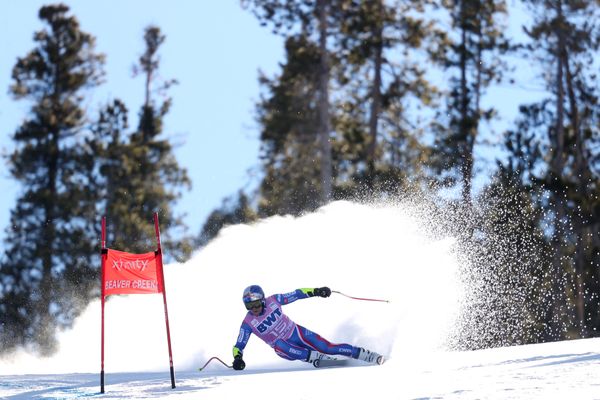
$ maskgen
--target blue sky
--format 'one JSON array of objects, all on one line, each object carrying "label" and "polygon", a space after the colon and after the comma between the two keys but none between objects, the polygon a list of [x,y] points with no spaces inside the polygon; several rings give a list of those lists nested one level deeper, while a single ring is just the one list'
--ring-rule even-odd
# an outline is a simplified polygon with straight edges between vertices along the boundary
[{"label": "blue sky", "polygon": [[[238,0],[164,2],[156,0],[99,1],[69,0],[64,2],[78,19],[83,30],[95,36],[97,51],[106,54],[106,82],[85,102],[91,118],[95,117],[99,108],[116,97],[122,99],[130,110],[130,125],[136,126],[138,112],[143,100],[144,86],[143,77],[132,78],[132,67],[144,49],[143,36],[144,28],[150,24],[158,25],[166,36],[161,52],[161,76],[165,79],[175,78],[181,83],[170,90],[174,105],[165,120],[165,132],[177,147],[175,153],[180,165],[187,169],[194,187],[178,203],[177,211],[188,215],[186,221],[192,233],[198,233],[208,213],[220,205],[223,198],[235,194],[241,187],[253,187],[258,163],[258,132],[254,119],[254,105],[259,96],[258,70],[273,75],[283,57],[283,40],[261,26],[254,16],[240,7]],[[44,26],[37,16],[41,6],[53,3],[48,1],[28,0],[3,3],[3,10],[0,16],[0,92],[0,151],[5,153],[14,149],[11,137],[29,111],[30,105],[27,101],[14,101],[8,93],[12,69],[18,57],[23,57],[34,48],[33,34]],[[3,162],[0,168],[0,239],[9,223],[9,216],[20,187],[10,176]]]},{"label": "blue sky", "polygon": [[[222,199],[235,194],[241,188],[250,189],[256,187],[258,170],[258,129],[254,120],[254,106],[259,97],[258,74],[260,70],[271,76],[279,71],[279,64],[284,58],[283,39],[260,25],[251,13],[242,9],[238,0],[201,1],[183,0],[168,3],[157,0],[97,1],[69,0],[64,2],[79,20],[82,29],[96,37],[97,51],[106,54],[106,82],[86,98],[86,107],[91,118],[95,118],[99,109],[114,98],[121,98],[130,110],[130,124],[135,125],[144,94],[143,77],[132,77],[132,67],[144,49],[143,36],[144,28],[151,24],[159,26],[167,38],[161,49],[161,78],[176,79],[181,83],[169,89],[174,105],[164,121],[165,133],[176,147],[175,154],[181,166],[187,169],[194,187],[178,202],[177,212],[187,214],[186,222],[192,234],[198,233],[208,214],[221,204]],[[31,105],[26,101],[14,101],[8,94],[12,69],[18,57],[23,57],[34,48],[33,33],[44,27],[37,16],[40,7],[49,1],[29,0],[5,2],[0,17],[0,91],[0,152],[5,154],[13,149],[11,137],[29,111]],[[512,55],[508,60],[517,67],[516,85],[502,84],[488,90],[482,101],[483,108],[493,106],[498,109],[500,120],[494,122],[493,127],[483,126],[484,139],[492,145],[478,147],[481,171],[474,185],[475,189],[490,177],[489,162],[499,155],[493,145],[501,142],[501,132],[512,125],[519,105],[539,99],[542,94],[531,79],[534,70],[527,60]],[[9,222],[9,216],[20,187],[11,177],[2,163],[0,172],[0,241]],[[520,27],[528,20],[518,3],[511,3],[511,14],[507,21],[511,35],[523,40]]]}]

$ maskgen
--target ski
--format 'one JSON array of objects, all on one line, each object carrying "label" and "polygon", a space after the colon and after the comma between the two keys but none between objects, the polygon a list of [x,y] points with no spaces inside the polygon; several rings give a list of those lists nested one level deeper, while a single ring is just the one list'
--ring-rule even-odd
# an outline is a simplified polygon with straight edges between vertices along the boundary
[{"label": "ski", "polygon": [[337,367],[346,366],[350,364],[350,360],[348,359],[320,359],[314,361],[313,364],[315,368],[322,368]]},{"label": "ski", "polygon": [[[344,358],[340,359],[318,359],[313,362],[314,368],[319,368],[338,367],[347,366],[351,364],[352,359],[347,359]],[[378,355],[376,359],[368,362],[369,364],[374,365],[381,365],[387,360],[383,355]]]}]

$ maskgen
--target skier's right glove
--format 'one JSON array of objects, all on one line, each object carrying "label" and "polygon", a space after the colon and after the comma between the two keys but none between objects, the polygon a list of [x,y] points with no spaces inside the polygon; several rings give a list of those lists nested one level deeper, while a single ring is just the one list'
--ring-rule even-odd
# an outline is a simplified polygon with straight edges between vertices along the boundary
[{"label": "skier's right glove", "polygon": [[241,355],[238,355],[234,357],[233,365],[232,365],[234,370],[243,370],[245,367],[245,363],[243,360]]},{"label": "skier's right glove", "polygon": [[328,297],[331,295],[331,291],[329,287],[322,287],[320,288],[316,288],[313,290],[314,296],[324,297]]}]

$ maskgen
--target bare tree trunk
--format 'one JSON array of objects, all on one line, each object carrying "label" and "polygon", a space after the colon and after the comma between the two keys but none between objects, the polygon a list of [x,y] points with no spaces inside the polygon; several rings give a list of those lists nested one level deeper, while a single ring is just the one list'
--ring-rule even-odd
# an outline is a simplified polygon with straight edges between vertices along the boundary
[{"label": "bare tree trunk", "polygon": [[[466,147],[464,156],[463,183],[463,191],[462,196],[464,205],[468,207],[471,205],[472,185],[474,162],[474,146],[478,133],[480,114],[481,84],[482,80],[483,52],[482,44],[483,40],[481,27],[483,18],[478,14],[479,21],[476,21],[477,25],[477,54],[475,59],[476,65],[475,64],[476,72],[474,86],[474,97],[472,109],[474,110],[470,114],[462,116],[468,121],[465,134]],[[468,107],[465,106],[466,112],[469,112]]]},{"label": "bare tree trunk", "polygon": [[577,241],[574,258],[575,269],[576,295],[576,308],[577,318],[580,329],[580,335],[585,338],[587,334],[585,316],[584,280],[584,272],[587,256],[586,248],[588,244],[588,234],[589,236],[588,228],[584,227],[582,223],[578,223],[576,228],[577,230]]},{"label": "bare tree trunk", "polygon": [[[35,329],[36,341],[42,345],[41,352],[44,354],[51,354],[54,349],[50,346],[51,342],[51,332],[54,325],[52,319],[50,310],[54,285],[54,280],[52,272],[53,266],[53,251],[56,234],[55,227],[55,215],[53,202],[47,202],[44,205],[44,216],[43,237],[44,243],[41,244],[41,252],[42,272],[38,289],[40,293],[34,294],[36,311],[39,320],[35,323]],[[57,199],[57,178],[59,150],[59,135],[57,127],[51,135],[52,146],[48,159],[48,176],[46,186],[50,199]]]},{"label": "bare tree trunk", "polygon": [[[571,128],[574,132],[575,146],[575,179],[581,198],[588,198],[588,187],[587,182],[590,177],[586,163],[587,161],[584,152],[585,140],[581,131],[579,119],[579,112],[573,86],[573,78],[570,71],[568,50],[564,47],[561,47],[560,54],[565,71],[567,92],[570,108],[570,116]],[[586,337],[585,326],[585,304],[583,283],[584,277],[584,267],[586,263],[586,255],[585,246],[587,238],[585,237],[587,230],[584,226],[581,215],[578,215],[573,218],[577,222],[574,227],[577,235],[577,239],[574,262],[575,266],[576,292],[576,310],[582,336]],[[561,44],[564,46],[564,40],[560,40]],[[580,212],[586,212],[586,210],[580,210]]]},{"label": "bare tree trunk", "polygon": [[463,0],[460,5],[461,21],[461,38],[460,61],[460,92],[460,114],[459,135],[462,141],[461,145],[463,161],[461,170],[462,178],[462,199],[465,206],[470,204],[471,192],[472,154],[470,154],[469,145],[470,125],[469,121],[467,77],[467,38],[466,17],[466,9],[465,0]]},{"label": "bare tree trunk", "polygon": [[321,59],[319,71],[319,101],[318,105],[319,123],[320,157],[322,194],[321,200],[324,205],[331,200],[332,194],[332,161],[330,135],[329,94],[328,88],[329,82],[329,57],[327,47],[327,26],[328,6],[329,0],[318,0],[317,4],[319,20],[319,44]]},{"label": "bare tree trunk", "polygon": [[[566,302],[564,290],[564,279],[562,250],[565,232],[562,225],[565,223],[566,212],[563,197],[561,193],[562,188],[559,184],[555,191],[556,204],[555,229],[554,236],[552,241],[554,250],[553,265],[554,270],[553,283],[553,313],[552,324],[553,332],[560,332],[563,314],[566,309]],[[562,58],[557,53],[557,74],[556,78],[557,90],[557,112],[554,142],[554,152],[551,164],[552,173],[551,178],[558,180],[562,175],[564,168],[564,159],[563,155],[565,138],[564,125],[564,102],[563,71]],[[564,46],[562,34],[558,31],[559,41],[559,49]],[[560,2],[557,6],[557,13],[559,17],[563,15]]]},{"label": "bare tree trunk", "polygon": [[383,9],[381,0],[377,0],[376,4],[378,16],[377,23],[374,28],[373,33],[374,40],[376,41],[374,58],[373,63],[374,73],[371,97],[371,105],[369,123],[369,133],[370,141],[367,150],[367,164],[369,179],[368,181],[372,183],[375,173],[375,166],[378,130],[378,122],[381,109],[381,105],[382,63],[383,42],[382,17]]}]

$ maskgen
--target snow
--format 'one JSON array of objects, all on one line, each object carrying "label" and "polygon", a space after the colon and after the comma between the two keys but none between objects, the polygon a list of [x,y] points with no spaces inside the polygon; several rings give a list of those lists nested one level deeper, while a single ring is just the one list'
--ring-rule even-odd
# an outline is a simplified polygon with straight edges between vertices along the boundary
[{"label": "snow", "polygon": [[110,373],[106,375],[105,394],[99,395],[99,375],[95,373],[73,374],[5,375],[0,377],[0,397],[11,399],[74,399],[94,396],[109,399],[232,399],[245,397],[271,399],[312,399],[316,398],[339,399],[430,399],[600,399],[600,339],[586,339],[563,342],[468,352],[446,352],[433,354],[418,360],[396,358],[381,366],[368,366],[327,369],[316,369],[298,362],[279,361],[271,367],[252,365],[240,372],[229,370],[218,364],[202,372],[188,370],[176,372],[176,389],[171,389],[168,369],[162,372]]},{"label": "snow", "polygon": [[[461,352],[448,350],[445,344],[461,305],[461,287],[457,277],[459,256],[453,252],[453,238],[428,237],[426,225],[436,223],[412,211],[410,205],[367,206],[339,201],[303,217],[274,217],[252,225],[227,227],[220,236],[186,263],[164,266],[177,388],[171,389],[162,295],[111,296],[106,304],[105,393],[100,395],[100,302],[92,302],[70,330],[59,333],[60,351],[46,359],[23,350],[0,361],[0,399],[70,399],[92,397],[111,399],[231,399],[245,397],[264,399],[367,399],[600,399],[600,338]],[[247,369],[235,372],[214,361],[202,372],[196,370],[214,355],[231,364],[231,352],[244,312],[240,297],[244,287],[259,283],[267,293],[285,292],[301,287],[327,286],[352,296],[391,300],[387,303],[356,301],[334,293],[329,299],[313,298],[289,304],[283,309],[292,319],[332,341],[352,343],[390,356],[383,366],[364,365],[357,361],[347,368],[316,369],[306,363],[285,361],[257,338],[252,337],[244,354]]]}]

